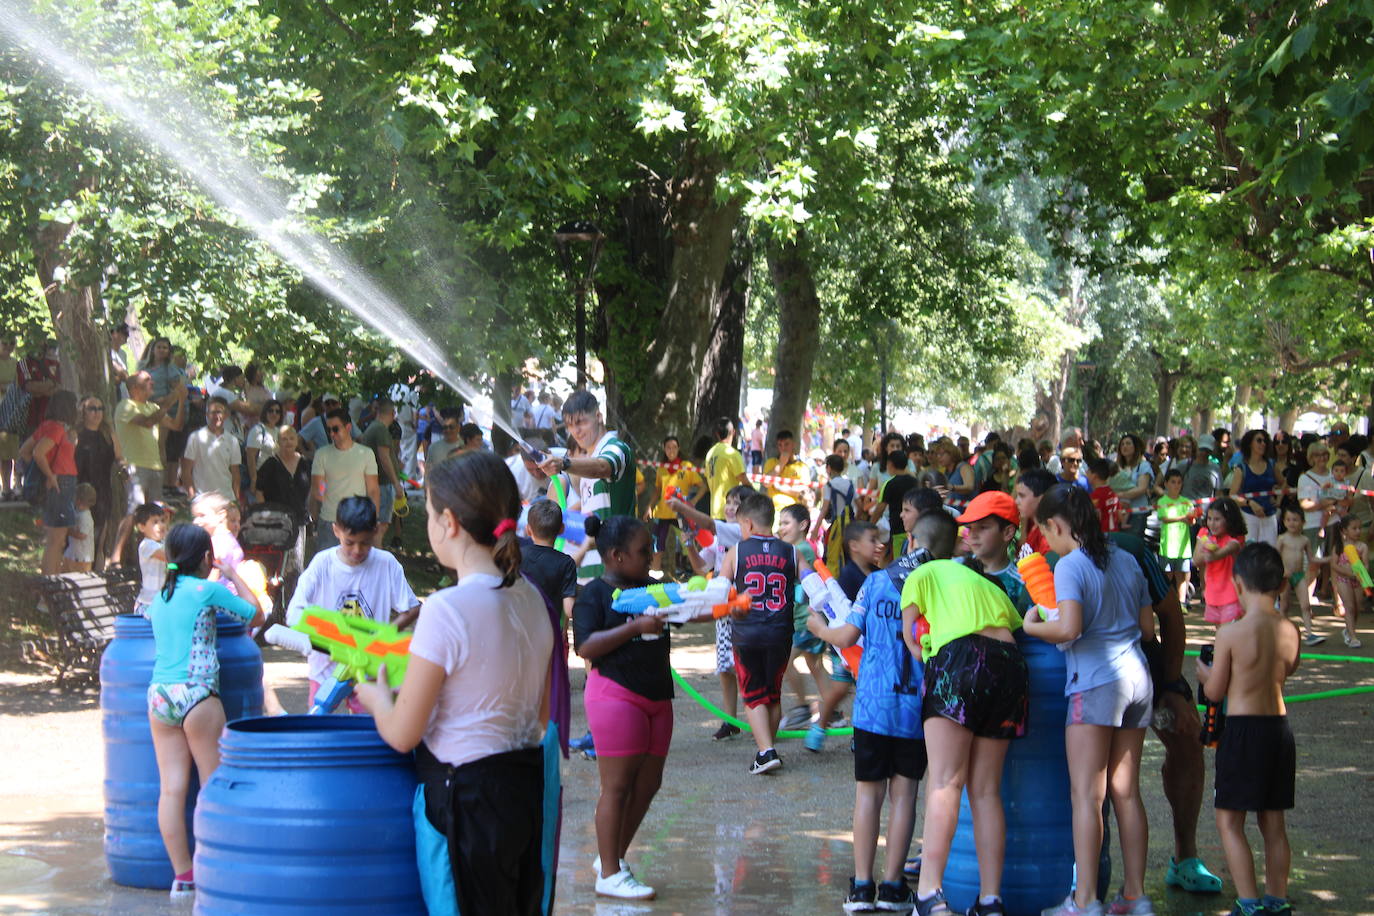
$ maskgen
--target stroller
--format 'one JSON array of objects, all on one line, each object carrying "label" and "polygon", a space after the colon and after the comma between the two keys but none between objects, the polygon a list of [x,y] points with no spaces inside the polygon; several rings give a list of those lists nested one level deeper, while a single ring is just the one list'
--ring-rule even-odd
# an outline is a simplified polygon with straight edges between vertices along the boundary
[{"label": "stroller", "polygon": [[285,622],[286,607],[303,567],[304,527],[297,524],[290,511],[282,505],[273,503],[259,503],[248,507],[244,514],[238,539],[245,555],[245,560],[254,560],[261,564],[266,578],[268,593],[272,600],[272,614],[264,627]]}]

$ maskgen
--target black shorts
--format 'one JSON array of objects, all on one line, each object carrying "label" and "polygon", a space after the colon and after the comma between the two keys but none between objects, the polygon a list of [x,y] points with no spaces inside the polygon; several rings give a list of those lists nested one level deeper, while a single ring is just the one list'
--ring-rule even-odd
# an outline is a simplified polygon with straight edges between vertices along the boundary
[{"label": "black shorts", "polygon": [[1242,811],[1268,811],[1293,809],[1295,794],[1296,754],[1294,737],[1285,716],[1228,715],[1217,747],[1215,778],[1215,809]]},{"label": "black shorts", "polygon": [[888,779],[895,775],[918,781],[923,777],[927,769],[927,753],[925,740],[921,738],[903,738],[875,733],[855,727],[853,731],[855,780],[859,782],[874,782]]},{"label": "black shorts", "polygon": [[1028,710],[1028,669],[1019,648],[1014,644],[971,633],[947,643],[926,665],[922,719],[945,718],[968,729],[978,738],[1007,739],[1024,736]]},{"label": "black shorts", "polygon": [[749,709],[762,705],[776,705],[781,703],[781,689],[783,678],[791,653],[791,641],[790,636],[787,641],[767,646],[741,646],[737,644],[733,647],[736,673],[738,679],[740,695]]}]

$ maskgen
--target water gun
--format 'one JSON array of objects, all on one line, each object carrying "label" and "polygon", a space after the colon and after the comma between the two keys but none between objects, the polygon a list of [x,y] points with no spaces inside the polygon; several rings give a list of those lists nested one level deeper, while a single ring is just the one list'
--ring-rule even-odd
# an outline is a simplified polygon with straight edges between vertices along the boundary
[{"label": "water gun", "polygon": [[1355,545],[1347,544],[1344,548],[1344,557],[1362,586],[1367,596],[1374,596],[1374,583],[1367,568],[1361,559]]},{"label": "water gun", "polygon": [[356,680],[377,678],[381,667],[385,664],[388,684],[392,689],[399,688],[404,679],[408,663],[411,635],[402,633],[393,625],[312,606],[304,609],[300,621],[292,627],[273,625],[265,633],[266,642],[309,655],[311,648],[327,653],[336,664],[330,676],[318,688],[309,715],[329,714],[352,693]]},{"label": "water gun", "polygon": [[930,644],[928,637],[930,633],[930,627],[928,619],[923,614],[916,618],[912,625],[912,636],[920,651],[922,659]]},{"label": "water gun", "polygon": [[[812,570],[802,571],[801,584],[808,597],[810,608],[824,616],[829,627],[836,627],[844,624],[848,615],[853,609],[853,604],[830,572],[823,560],[817,559]],[[842,661],[849,671],[857,677],[862,654],[862,645],[855,645],[838,651]]]},{"label": "water gun", "polygon": [[1041,618],[1047,621],[1057,620],[1058,612],[1053,573],[1045,556],[1039,553],[1033,553],[1019,560],[1017,565],[1028,594],[1033,602],[1038,606]]},{"label": "water gun", "polygon": [[[752,605],[752,595],[738,593],[727,579],[696,576],[684,583],[671,582],[614,591],[612,609],[618,613],[629,615],[641,615],[648,614],[664,618],[669,623],[683,624],[709,611],[713,618],[721,618],[736,610],[746,610]],[[657,634],[646,634],[641,638],[648,640],[657,638]]]},{"label": "water gun", "polygon": [[393,515],[397,518],[403,518],[409,515],[409,506],[408,499],[404,490],[404,478],[402,488],[397,489],[393,498]]},{"label": "water gun", "polygon": [[[1200,740],[1204,747],[1216,747],[1224,725],[1225,718],[1221,701],[1213,701],[1206,696],[1204,688],[1200,683],[1198,693],[1198,701],[1203,707],[1202,725]],[[1210,644],[1200,647],[1199,656],[1204,665],[1212,666],[1214,657],[1214,646]]]},{"label": "water gun", "polygon": [[403,489],[422,489],[421,484],[415,479],[409,476],[403,471],[398,474],[398,478],[401,484]]},{"label": "water gun", "polygon": [[1219,548],[1219,544],[1208,528],[1204,527],[1199,530],[1197,537],[1197,542],[1199,546],[1210,551],[1214,551]]},{"label": "water gun", "polygon": [[[698,546],[703,549],[711,546],[715,540],[714,534],[710,531],[699,527],[687,518],[683,517],[683,522],[691,536]],[[671,487],[666,494],[667,499],[671,500],[675,499],[684,502],[688,502],[679,487]]]}]

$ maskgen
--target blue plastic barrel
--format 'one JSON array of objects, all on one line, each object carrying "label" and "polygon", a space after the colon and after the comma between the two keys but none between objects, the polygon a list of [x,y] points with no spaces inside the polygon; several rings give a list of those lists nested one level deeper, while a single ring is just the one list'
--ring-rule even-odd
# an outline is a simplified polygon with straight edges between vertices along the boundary
[{"label": "blue plastic barrel", "polygon": [[[1019,631],[1016,636],[1029,670],[1030,699],[1027,735],[1010,743],[1001,786],[1007,836],[1002,892],[1007,916],[1033,916],[1063,900],[1072,885],[1074,873],[1071,794],[1064,739],[1067,700],[1064,694],[1066,668],[1063,654],[1052,645]],[[965,793],[944,879],[944,888],[951,907],[960,913],[973,904],[980,890],[971,811]],[[1103,876],[1109,875],[1110,861],[1104,850]]]},{"label": "blue plastic barrel", "polygon": [[[171,886],[173,872],[157,826],[156,811],[160,782],[148,719],[146,693],[154,668],[155,650],[151,622],[139,615],[121,615],[115,619],[114,637],[103,653],[100,667],[102,726],[105,754],[104,807],[105,819],[104,850],[110,875],[115,882],[124,886],[167,889]],[[227,615],[217,616],[221,698],[228,719],[262,715],[262,655],[241,621]],[[189,829],[197,784],[194,780],[188,798],[187,820]]]},{"label": "blue plastic barrel", "polygon": [[411,756],[397,753],[381,740],[370,716],[286,716],[242,720],[228,725],[221,739],[221,764],[200,797],[195,816],[196,916],[317,916],[425,915],[417,867],[412,806],[417,781]]}]

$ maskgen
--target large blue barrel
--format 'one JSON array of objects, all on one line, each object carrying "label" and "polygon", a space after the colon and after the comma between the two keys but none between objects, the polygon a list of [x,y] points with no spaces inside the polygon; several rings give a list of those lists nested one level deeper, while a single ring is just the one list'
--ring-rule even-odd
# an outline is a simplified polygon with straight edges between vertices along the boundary
[{"label": "large blue barrel", "polygon": [[[1006,820],[1007,843],[1002,889],[1007,916],[1038,916],[1042,909],[1058,904],[1070,890],[1074,874],[1071,794],[1064,739],[1067,702],[1064,692],[1067,671],[1063,655],[1056,647],[1018,630],[1017,641],[1029,668],[1030,706],[1026,736],[1012,741],[1006,759],[1001,791]],[[944,888],[951,907],[960,913],[973,904],[978,894],[979,881],[971,811],[965,793],[944,879]],[[1111,860],[1104,856],[1104,865],[1109,869]]]},{"label": "large blue barrel", "polygon": [[242,720],[228,725],[221,739],[221,764],[200,797],[195,816],[197,843],[194,865],[197,888],[195,916],[303,916],[326,913],[336,916],[425,914],[417,867],[412,804],[416,786],[412,757],[395,752],[380,739],[371,716],[286,716]]},{"label": "large blue barrel", "polygon": [[[124,886],[169,889],[174,875],[157,824],[156,808],[161,787],[148,719],[146,693],[154,668],[155,648],[150,620],[138,615],[122,615],[115,618],[114,637],[103,653],[100,667],[102,724],[105,753],[105,819],[104,850],[111,879]],[[217,619],[221,698],[228,720],[261,715],[263,702],[261,653],[240,620],[221,613]],[[197,784],[193,778],[187,811],[188,835]]]}]

